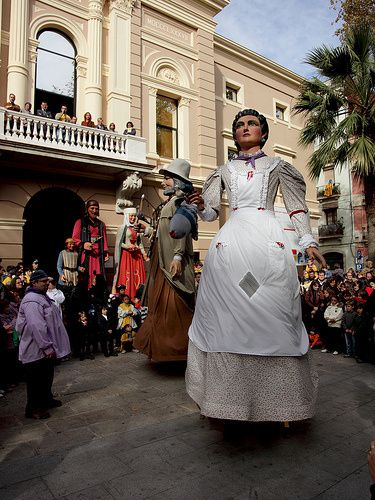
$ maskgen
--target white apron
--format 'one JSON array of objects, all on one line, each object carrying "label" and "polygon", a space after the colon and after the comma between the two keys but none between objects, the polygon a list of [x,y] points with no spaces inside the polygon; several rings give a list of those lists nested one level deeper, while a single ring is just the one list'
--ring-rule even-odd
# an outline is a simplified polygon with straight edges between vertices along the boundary
[{"label": "white apron", "polygon": [[230,217],[212,241],[206,258],[200,283],[194,317],[189,332],[189,337],[196,347],[205,352],[223,352],[264,356],[303,356],[308,350],[308,337],[302,320],[298,276],[288,239],[273,212],[259,209],[260,203],[260,194],[263,172],[255,170],[250,165],[236,175],[236,209],[231,212]]}]

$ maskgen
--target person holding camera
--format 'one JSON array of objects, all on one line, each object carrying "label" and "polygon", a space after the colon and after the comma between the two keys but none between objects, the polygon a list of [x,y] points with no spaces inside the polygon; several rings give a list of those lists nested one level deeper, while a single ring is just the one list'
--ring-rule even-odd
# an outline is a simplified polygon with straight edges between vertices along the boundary
[{"label": "person holding camera", "polygon": [[185,199],[186,185],[190,184],[189,175],[191,166],[187,161],[182,159],[174,159],[169,166],[159,171],[164,177],[162,184],[164,194],[168,199],[161,210],[154,247],[151,257],[150,273],[146,284],[144,305],[148,306],[148,315],[137,334],[134,341],[134,347],[141,351],[154,361],[173,361],[186,360],[188,344],[188,329],[192,320],[195,302],[195,286],[192,237],[190,233],[181,238],[175,239],[170,236],[170,223],[180,204],[181,199]]}]

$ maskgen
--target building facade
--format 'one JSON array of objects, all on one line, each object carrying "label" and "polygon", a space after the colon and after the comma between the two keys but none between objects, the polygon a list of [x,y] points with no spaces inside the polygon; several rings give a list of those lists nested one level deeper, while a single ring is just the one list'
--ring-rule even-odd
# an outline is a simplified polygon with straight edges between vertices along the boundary
[{"label": "building facade", "polygon": [[[188,158],[192,166],[191,179],[200,188],[208,174],[235,152],[230,128],[235,114],[244,107],[255,108],[267,117],[270,127],[270,137],[265,148],[266,154],[280,156],[296,166],[307,180],[307,199],[315,235],[320,214],[315,185],[308,178],[306,166],[311,150],[299,148],[298,137],[303,124],[301,117],[292,115],[291,109],[302,78],[277,64],[215,33],[215,15],[228,5],[230,0],[158,0],[0,0],[1,41],[0,104],[5,104],[13,92],[21,109],[30,101],[34,114],[46,100],[53,118],[0,110],[0,166],[2,180],[0,190],[0,254],[5,265],[37,258],[50,270],[65,238],[70,235],[74,220],[81,215],[84,202],[91,198],[99,199],[101,209],[100,217],[107,224],[110,246],[113,250],[116,231],[122,220],[121,210],[128,203],[138,204],[141,196],[145,195],[143,210],[149,217],[161,201],[159,170],[174,157]],[[219,223],[201,223],[195,249],[202,259],[218,226],[227,216],[228,206],[224,201]],[[80,126],[86,112],[90,112],[94,123],[100,116],[106,124],[115,123],[114,132]],[[64,104],[68,115],[77,117],[77,123],[60,124],[53,119]],[[283,207],[281,192],[277,198],[277,212],[287,229],[291,229]],[[136,135],[123,135],[128,120],[134,124]],[[126,181],[129,176],[142,180],[141,190],[138,182]]]},{"label": "building facade", "polygon": [[363,181],[353,175],[347,163],[338,169],[327,165],[320,177],[317,189],[317,197],[321,211],[321,216],[318,227],[319,240],[321,249],[331,267],[337,262],[345,269],[351,267],[358,271],[363,270],[368,254],[368,238],[364,188]]}]

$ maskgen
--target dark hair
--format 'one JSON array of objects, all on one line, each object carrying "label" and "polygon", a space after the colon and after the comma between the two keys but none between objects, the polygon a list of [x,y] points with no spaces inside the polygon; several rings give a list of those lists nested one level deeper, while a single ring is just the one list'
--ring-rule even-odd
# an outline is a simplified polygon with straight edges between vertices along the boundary
[{"label": "dark hair", "polygon": [[254,109],[245,109],[236,114],[232,126],[232,134],[236,147],[239,152],[240,146],[236,140],[236,125],[238,120],[243,116],[249,115],[254,116],[258,118],[260,123],[262,134],[265,134],[265,137],[262,137],[261,142],[262,148],[266,142],[268,138],[269,129],[268,124],[266,118]]},{"label": "dark hair", "polygon": [[99,203],[98,201],[94,199],[91,199],[86,202],[86,209],[87,209],[91,206],[97,206],[99,209]]},{"label": "dark hair", "polygon": [[132,122],[130,121],[129,121],[126,123],[126,127],[129,128],[128,125],[130,125],[130,127],[134,128],[134,126]]}]

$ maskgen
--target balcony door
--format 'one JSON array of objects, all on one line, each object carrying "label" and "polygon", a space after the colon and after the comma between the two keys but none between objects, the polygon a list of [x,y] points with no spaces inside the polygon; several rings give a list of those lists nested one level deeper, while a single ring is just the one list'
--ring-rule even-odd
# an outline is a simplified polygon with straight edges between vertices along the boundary
[{"label": "balcony door", "polygon": [[83,215],[84,211],[84,201],[75,193],[69,189],[61,188],[46,188],[36,193],[29,201],[24,210],[23,218],[26,220],[23,231],[23,262],[29,267],[34,259],[38,259],[40,264],[40,268],[46,271],[50,276],[57,277],[57,272],[56,265],[59,252],[64,249],[64,243],[66,238],[71,236],[75,221]]},{"label": "balcony door", "polygon": [[34,104],[34,112],[39,109],[42,101],[48,102],[48,108],[54,118],[56,113],[60,112],[62,105],[66,105],[68,109],[68,115],[75,116],[76,110],[75,100],[76,90],[76,50],[70,39],[60,32],[52,30],[45,30],[38,34],[38,54],[36,70],[36,80]]}]

